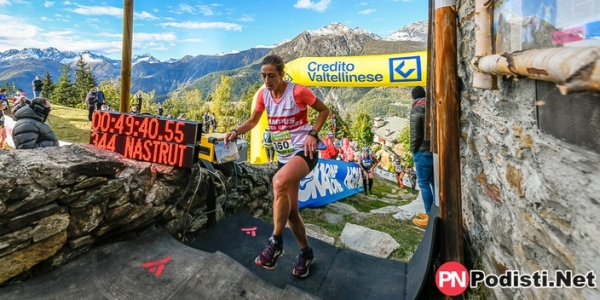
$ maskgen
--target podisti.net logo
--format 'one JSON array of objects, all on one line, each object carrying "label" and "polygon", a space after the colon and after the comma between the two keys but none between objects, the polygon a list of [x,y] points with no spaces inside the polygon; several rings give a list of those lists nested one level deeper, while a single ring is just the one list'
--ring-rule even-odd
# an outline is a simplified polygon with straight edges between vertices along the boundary
[{"label": "podisti.net logo", "polygon": [[487,288],[494,288],[498,287],[503,288],[596,288],[596,276],[594,270],[590,270],[585,273],[579,274],[571,270],[556,270],[552,272],[547,270],[538,270],[534,271],[530,274],[522,273],[518,270],[507,270],[502,274],[498,275],[494,274],[487,274],[481,270],[474,270],[468,271],[465,266],[458,262],[451,261],[442,264],[435,274],[435,281],[438,288],[445,296],[456,296],[462,294],[468,287],[475,288],[480,284],[484,284]]}]

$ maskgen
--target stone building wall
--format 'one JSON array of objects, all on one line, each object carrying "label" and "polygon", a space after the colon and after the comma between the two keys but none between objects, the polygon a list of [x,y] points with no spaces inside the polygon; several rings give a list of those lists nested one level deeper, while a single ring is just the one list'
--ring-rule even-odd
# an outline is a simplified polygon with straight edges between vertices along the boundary
[{"label": "stone building wall", "polygon": [[[475,259],[480,259],[486,272],[499,275],[507,270],[518,270],[522,274],[530,274],[538,270],[549,270],[553,280],[555,270],[569,270],[585,274],[591,270],[600,271],[600,154],[562,141],[539,130],[536,121],[536,100],[535,81],[523,78],[517,80],[499,78],[499,89],[494,91],[474,89],[471,85],[473,74],[469,64],[474,56],[474,0],[457,1],[458,15],[458,44],[461,115],[461,156],[462,200],[464,223],[476,255]],[[600,299],[600,289],[538,289],[532,288],[510,289],[495,288],[487,291],[491,297],[501,299]]]},{"label": "stone building wall", "polygon": [[[267,166],[238,165],[239,169],[234,172],[215,170],[214,186],[210,171],[203,168],[181,169],[129,160],[110,152],[86,144],[41,149],[12,151],[0,150],[0,267],[0,283],[17,280],[48,271],[66,263],[89,251],[90,247],[122,240],[158,226],[166,227],[173,236],[180,239],[206,229],[210,220],[218,221],[225,215],[244,209],[257,216],[270,210],[273,200],[271,180],[276,168]],[[216,199],[216,210],[212,218],[207,210],[210,198]],[[180,199],[178,206],[173,205]]]}]

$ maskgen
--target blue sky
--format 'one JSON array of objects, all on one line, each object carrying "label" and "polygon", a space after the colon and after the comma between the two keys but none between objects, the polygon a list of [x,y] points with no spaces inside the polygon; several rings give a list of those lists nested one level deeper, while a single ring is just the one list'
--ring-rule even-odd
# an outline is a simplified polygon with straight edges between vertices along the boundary
[{"label": "blue sky", "polygon": [[[385,37],[403,26],[428,19],[428,0],[376,0],[368,1],[336,0],[219,0],[208,1],[192,0],[134,0],[134,33],[133,54],[149,53],[161,60],[172,58],[179,59],[186,55],[211,55],[247,49],[260,45],[269,46],[295,37],[305,30],[315,30],[334,22],[344,23],[352,28],[359,27]],[[116,59],[121,59],[121,37],[123,22],[123,0],[0,0],[0,51],[13,49],[54,47],[62,51],[80,52],[86,50]]]}]

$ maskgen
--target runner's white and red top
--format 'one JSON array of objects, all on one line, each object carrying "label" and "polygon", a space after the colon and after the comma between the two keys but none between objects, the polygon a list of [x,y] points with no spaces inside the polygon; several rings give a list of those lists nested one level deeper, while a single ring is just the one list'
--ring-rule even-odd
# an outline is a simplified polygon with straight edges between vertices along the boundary
[{"label": "runner's white and red top", "polygon": [[285,164],[298,152],[303,150],[303,144],[308,134],[312,127],[308,122],[307,107],[313,105],[316,100],[316,96],[311,90],[306,87],[286,82],[286,88],[281,98],[273,98],[271,92],[265,88],[258,94],[255,109],[258,112],[267,111],[269,128],[272,133],[274,147],[278,154],[278,161]]}]

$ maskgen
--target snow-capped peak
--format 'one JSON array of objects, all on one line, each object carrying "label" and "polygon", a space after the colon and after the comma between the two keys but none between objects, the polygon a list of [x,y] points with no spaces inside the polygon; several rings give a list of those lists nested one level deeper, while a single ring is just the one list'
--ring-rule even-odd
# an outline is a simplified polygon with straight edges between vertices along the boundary
[{"label": "snow-capped peak", "polygon": [[383,40],[392,41],[408,41],[427,42],[428,28],[428,21],[421,21],[411,24],[407,25],[397,30]]},{"label": "snow-capped peak", "polygon": [[146,53],[142,55],[134,55],[132,58],[132,64],[135,64],[141,62],[156,63],[160,63],[160,60],[159,60],[155,58],[150,54],[148,53]]},{"label": "snow-capped peak", "polygon": [[334,35],[342,35],[348,33],[352,33],[356,34],[367,35],[375,39],[381,39],[381,37],[376,34],[372,33],[368,31],[357,27],[353,29],[344,24],[338,22],[334,22],[316,30],[307,30],[307,33],[313,36]]}]

